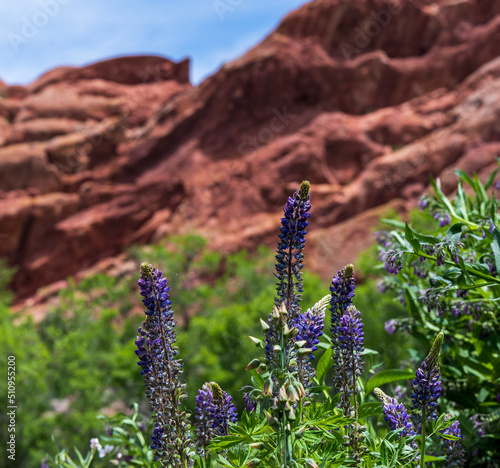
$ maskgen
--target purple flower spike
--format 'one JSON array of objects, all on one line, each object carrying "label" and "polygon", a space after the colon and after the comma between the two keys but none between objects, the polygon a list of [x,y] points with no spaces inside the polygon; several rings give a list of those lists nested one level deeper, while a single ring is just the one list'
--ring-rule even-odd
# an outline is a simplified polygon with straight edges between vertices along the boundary
[{"label": "purple flower spike", "polygon": [[315,315],[314,310],[309,310],[299,315],[296,320],[291,323],[293,327],[297,328],[298,332],[294,339],[297,341],[306,341],[304,347],[312,349],[312,353],[309,354],[310,360],[314,359],[313,352],[318,349],[316,345],[320,342],[319,338],[323,335],[324,321],[325,315],[324,310]]},{"label": "purple flower spike", "polygon": [[337,340],[334,344],[334,381],[336,386],[342,395],[340,404],[344,411],[344,415],[351,417],[351,395],[356,402],[356,396],[359,392],[357,382],[357,378],[362,374],[364,364],[362,355],[364,351],[364,338],[363,325],[360,312],[353,306],[349,306],[341,318],[338,330],[338,336]]},{"label": "purple flower spike", "polygon": [[231,396],[222,390],[218,384],[214,382],[210,382],[203,385],[196,398],[196,427],[197,445],[203,453],[207,446],[214,437],[228,435],[230,423],[237,423],[237,412]]},{"label": "purple flower spike", "polygon": [[437,401],[442,392],[440,377],[439,357],[443,341],[444,335],[441,331],[436,338],[428,355],[416,373],[416,377],[412,382],[412,397],[413,403],[412,410],[413,414],[412,418],[414,425],[419,425],[429,420],[436,420],[437,416],[436,412],[437,406]]},{"label": "purple flower spike", "polygon": [[415,435],[415,431],[405,406],[395,398],[390,397],[377,387],[373,391],[383,404],[383,412],[385,421],[387,422],[390,430],[403,429],[400,434],[400,437],[412,436]]},{"label": "purple flower spike", "polygon": [[330,285],[331,297],[330,303],[332,334],[332,340],[335,340],[338,336],[338,329],[342,315],[346,312],[347,308],[352,304],[355,293],[354,294],[355,287],[354,268],[352,264],[349,264],[339,271],[336,276],[333,277],[331,287]]},{"label": "purple flower spike", "polygon": [[[457,419],[453,424],[446,429],[440,432],[444,435],[449,435],[460,438],[460,440],[451,440],[442,438],[442,443],[444,454],[446,457],[446,466],[450,468],[461,468],[464,464],[464,452],[461,440],[462,439],[459,421]],[[445,419],[446,420],[452,419],[452,415],[447,415]]]},{"label": "purple flower spike", "polygon": [[146,318],[138,329],[139,335],[136,341],[137,348],[136,352],[145,381],[146,393],[149,400],[149,406],[153,412],[154,426],[152,447],[155,451],[155,460],[161,460],[173,467],[183,467],[190,462],[189,457],[192,447],[192,442],[190,438],[190,424],[186,414],[180,409],[180,402],[186,398],[184,391],[185,385],[180,380],[182,373],[182,365],[180,360],[176,358],[178,350],[175,344],[177,340],[172,310],[168,292],[167,281],[163,276],[161,272],[148,263],[142,263],[141,268],[141,276],[138,282],[146,309]]},{"label": "purple flower spike", "polygon": [[282,218],[276,257],[276,276],[279,281],[277,285],[277,297],[274,302],[278,307],[284,302],[291,320],[295,318],[300,314],[300,301],[303,290],[302,274],[305,240],[311,206],[309,192],[311,184],[307,181],[303,181],[299,189],[293,196],[289,197],[284,209],[284,217]]}]

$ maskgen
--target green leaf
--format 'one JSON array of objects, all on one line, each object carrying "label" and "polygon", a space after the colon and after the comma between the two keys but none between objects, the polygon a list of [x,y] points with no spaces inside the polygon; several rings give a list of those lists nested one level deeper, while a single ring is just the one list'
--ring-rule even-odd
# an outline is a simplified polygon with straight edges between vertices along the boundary
[{"label": "green leaf", "polygon": [[441,461],[446,460],[446,457],[443,456],[439,457],[431,455],[425,455],[424,462],[425,463],[437,461]]},{"label": "green leaf", "polygon": [[484,187],[483,186],[481,182],[480,182],[476,173],[474,173],[474,181],[475,181],[478,193],[478,198],[483,202],[489,201],[489,197],[488,197]]},{"label": "green leaf", "polygon": [[407,223],[405,223],[405,240],[410,244],[414,251],[417,254],[421,252],[421,245],[418,239],[416,239],[414,233]]},{"label": "green leaf", "polygon": [[476,190],[474,181],[471,179],[469,175],[462,170],[460,169],[455,169],[455,173],[460,179],[464,181],[473,188]]},{"label": "green leaf", "polygon": [[372,376],[368,381],[366,385],[365,394],[367,395],[372,392],[375,388],[383,385],[387,383],[403,380],[413,379],[415,374],[413,372],[402,370],[394,369],[392,370],[388,370],[382,371]]},{"label": "green leaf", "polygon": [[383,223],[403,230],[405,227],[405,223],[402,222],[402,221],[391,219],[382,219],[381,222],[383,222]]},{"label": "green leaf", "polygon": [[382,413],[382,409],[383,407],[382,403],[378,402],[366,402],[368,403],[363,403],[359,406],[358,411],[358,416],[361,418],[365,418],[369,416],[380,414]]},{"label": "green leaf", "polygon": [[496,175],[498,171],[498,169],[495,169],[489,177],[484,187],[485,190],[487,191],[491,186],[494,181]]},{"label": "green leaf", "polygon": [[252,377],[254,378],[257,384],[260,388],[262,388],[264,384],[264,380],[263,377],[254,370],[251,370]]},{"label": "green leaf", "polygon": [[465,193],[463,189],[462,181],[460,180],[459,179],[456,200],[456,207],[457,213],[458,213],[467,221],[469,220],[468,216],[467,203],[467,199]]},{"label": "green leaf", "polygon": [[456,218],[456,214],[453,207],[451,203],[444,193],[442,192],[441,188],[441,184],[439,179],[435,180],[431,177],[431,185],[433,186],[436,196],[437,199],[443,204],[444,204],[452,216]]},{"label": "green leaf", "polygon": [[319,382],[323,385],[326,373],[331,366],[332,348],[328,348],[323,354],[318,363],[316,371],[316,375]]},{"label": "green leaf", "polygon": [[454,242],[455,242],[459,241],[462,233],[462,227],[468,225],[465,223],[460,222],[454,224],[449,227],[446,234],[446,238]]},{"label": "green leaf", "polygon": [[324,391],[328,391],[332,388],[326,385],[321,385],[319,386],[310,386],[308,390],[312,393],[320,393]]},{"label": "green leaf", "polygon": [[495,227],[492,234],[493,234],[492,249],[494,255],[495,263],[496,268],[499,273],[500,271],[500,232],[497,227]]}]

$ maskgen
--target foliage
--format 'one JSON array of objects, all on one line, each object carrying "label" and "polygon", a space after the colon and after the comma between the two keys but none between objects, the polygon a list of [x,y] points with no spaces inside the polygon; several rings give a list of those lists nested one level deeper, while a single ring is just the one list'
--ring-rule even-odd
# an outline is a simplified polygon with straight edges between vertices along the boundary
[{"label": "foliage", "polygon": [[[136,353],[146,382],[146,392],[153,415],[153,457],[163,465],[182,468],[194,465],[199,467],[304,466],[312,467],[327,466],[416,466],[426,462],[444,462],[452,466],[463,466],[460,427],[451,415],[438,416],[436,402],[442,392],[440,381],[440,354],[444,333],[437,335],[427,357],[420,366],[413,380],[411,417],[403,404],[376,388],[376,394],[383,404],[371,401],[365,390],[365,358],[374,352],[365,349],[362,316],[353,304],[355,284],[352,265],[348,265],[332,279],[331,292],[305,312],[301,307],[304,284],[302,274],[305,238],[310,206],[309,183],[304,182],[285,207],[276,259],[277,294],[274,307],[267,320],[259,319],[263,339],[250,336],[251,341],[260,351],[261,357],[252,359],[246,368],[251,372],[251,382],[244,399],[247,406],[238,423],[231,397],[216,382],[206,382],[198,393],[196,414],[198,455],[195,455],[188,409],[184,403],[186,386],[182,381],[182,363],[175,357],[179,354],[169,288],[160,270],[147,263],[141,265],[140,287],[147,314],[139,330]],[[374,380],[381,384],[408,378],[410,373],[393,370]],[[325,310],[329,305],[331,326],[330,337],[323,333]],[[381,430],[374,416],[383,414],[391,431]],[[333,366],[335,370],[332,388],[325,383],[326,370]],[[446,455],[440,456],[428,455],[429,449],[436,451],[439,440]],[[321,357],[313,355],[321,348],[324,352]]]},{"label": "foliage", "polygon": [[432,182],[434,193],[432,197],[424,195],[419,205],[435,223],[431,230],[422,231],[401,222],[389,221],[392,231],[378,233],[379,248],[386,271],[383,286],[405,301],[407,312],[406,318],[391,320],[386,326],[387,331],[407,333],[424,343],[441,330],[445,335],[444,356],[442,372],[445,395],[440,400],[441,410],[459,415],[465,443],[473,454],[471,466],[485,466],[500,462],[499,439],[500,417],[499,316],[500,276],[500,237],[498,209],[495,192],[500,186],[495,182],[496,170],[483,186],[475,174],[471,177],[457,169],[458,185],[454,199],[450,199],[442,192],[439,180]]}]

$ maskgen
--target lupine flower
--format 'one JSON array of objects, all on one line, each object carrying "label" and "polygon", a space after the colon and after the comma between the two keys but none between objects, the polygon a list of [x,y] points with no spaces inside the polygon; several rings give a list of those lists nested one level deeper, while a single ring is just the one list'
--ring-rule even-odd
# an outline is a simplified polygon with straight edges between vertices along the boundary
[{"label": "lupine flower", "polygon": [[315,371],[309,362],[314,359],[313,353],[318,349],[316,345],[321,341],[319,339],[323,334],[325,311],[316,309],[316,304],[314,307],[301,314],[291,323],[292,327],[296,328],[297,332],[294,338],[294,342],[306,341],[303,347],[311,350],[307,358],[298,357],[298,372],[300,381],[305,388],[309,387],[315,375]]},{"label": "lupine flower", "polygon": [[354,291],[355,289],[354,268],[352,264],[349,264],[339,271],[336,276],[333,277],[331,287],[330,285],[331,297],[330,303],[332,340],[336,339],[338,335],[338,328],[340,324],[340,319],[347,309],[352,303],[355,295]]},{"label": "lupine flower", "polygon": [[[442,438],[443,453],[446,457],[446,466],[450,468],[459,468],[463,466],[465,461],[464,458],[464,452],[461,440],[451,440]],[[446,429],[440,432],[444,435],[450,435],[462,439],[459,421],[457,419],[453,424]],[[445,420],[452,418],[452,415],[447,415]]]},{"label": "lupine flower", "polygon": [[429,420],[436,420],[437,416],[436,412],[437,406],[437,400],[442,393],[442,389],[440,380],[440,371],[439,358],[444,336],[441,331],[437,336],[428,355],[416,373],[416,377],[412,382],[412,393],[411,395],[413,402],[412,410],[413,414],[412,418],[414,425],[419,425]]},{"label": "lupine flower", "polygon": [[282,218],[276,257],[276,276],[279,281],[277,285],[277,296],[275,303],[278,307],[284,302],[290,319],[295,319],[300,313],[300,301],[303,288],[302,273],[306,230],[311,206],[309,193],[310,185],[309,181],[304,181],[297,192],[293,196],[289,197],[284,209],[284,217]]},{"label": "lupine flower", "polygon": [[385,421],[387,422],[390,430],[403,429],[400,434],[400,437],[412,436],[415,435],[415,431],[405,406],[396,399],[388,396],[379,388],[375,388],[374,392],[383,404],[383,412]]},{"label": "lupine flower", "polygon": [[298,332],[295,336],[295,341],[306,341],[304,347],[312,349],[312,351],[309,355],[310,360],[314,359],[313,352],[318,349],[316,345],[320,342],[319,338],[323,335],[325,312],[323,311],[317,313],[313,308],[299,315],[292,323],[293,327],[297,328]]},{"label": "lupine flower", "polygon": [[255,410],[257,406],[257,401],[251,399],[250,395],[248,392],[243,395],[243,400],[246,406],[247,412],[251,412]]},{"label": "lupine flower", "polygon": [[397,321],[393,319],[392,319],[385,322],[384,328],[387,333],[391,335],[395,333],[396,331],[396,325]]},{"label": "lupine flower", "polygon": [[197,445],[200,449],[200,451],[204,451],[206,447],[214,437],[214,431],[211,419],[211,415],[213,403],[213,397],[209,383],[205,383],[202,388],[198,391],[198,395],[196,397],[196,405],[195,412],[196,428],[195,430]]},{"label": "lupine flower", "polygon": [[222,390],[218,384],[214,382],[210,382],[203,385],[196,398],[196,428],[197,444],[203,451],[209,443],[215,437],[229,434],[229,424],[237,422],[237,412],[231,396]]},{"label": "lupine flower", "polygon": [[183,467],[191,463],[193,445],[190,439],[190,424],[186,414],[180,407],[180,402],[187,397],[184,392],[185,384],[181,383],[182,369],[181,360],[175,359],[177,355],[175,323],[168,292],[167,281],[159,270],[144,262],[141,266],[141,275],[139,282],[143,302],[146,307],[146,318],[141,325],[136,343],[138,349],[136,351],[145,381],[146,392],[153,415],[154,423],[152,447],[155,451],[155,459],[169,464],[174,467]]},{"label": "lupine flower", "polygon": [[397,385],[394,390],[394,398],[398,399],[396,400],[400,400],[403,398],[403,394],[406,393],[406,389],[399,385]]},{"label": "lupine flower", "polygon": [[350,416],[351,404],[351,397],[353,395],[356,409],[356,396],[359,392],[357,384],[357,378],[362,374],[364,363],[362,357],[364,350],[364,338],[363,325],[360,312],[353,306],[349,306],[343,316],[342,315],[338,329],[338,334],[334,358],[334,369],[335,375],[334,380],[338,389],[342,392],[341,405],[346,416]]}]

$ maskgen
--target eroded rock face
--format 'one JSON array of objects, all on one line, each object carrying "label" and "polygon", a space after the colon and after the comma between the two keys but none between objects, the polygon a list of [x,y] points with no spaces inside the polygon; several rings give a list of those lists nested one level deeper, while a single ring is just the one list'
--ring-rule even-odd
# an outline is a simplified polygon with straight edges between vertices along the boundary
[{"label": "eroded rock face", "polygon": [[0,86],[0,255],[20,267],[12,285],[21,299],[35,293],[36,289],[93,265],[100,259],[120,253],[129,243],[153,241],[164,236],[198,230],[209,238],[212,246],[226,251],[252,247],[261,242],[274,245],[283,200],[305,179],[311,180],[313,202],[309,266],[327,277],[355,258],[357,252],[372,243],[371,226],[386,209],[406,211],[427,186],[429,175],[442,176],[445,191],[454,190],[453,166],[486,175],[495,165],[494,155],[500,153],[500,0],[478,1],[315,0],[288,15],[263,42],[195,87],[188,81],[188,61],[177,63],[158,57],[125,57],[78,68],[58,68],[26,87]]}]

